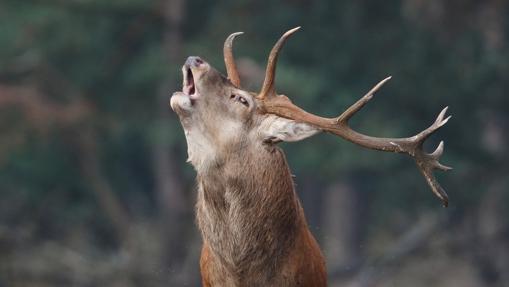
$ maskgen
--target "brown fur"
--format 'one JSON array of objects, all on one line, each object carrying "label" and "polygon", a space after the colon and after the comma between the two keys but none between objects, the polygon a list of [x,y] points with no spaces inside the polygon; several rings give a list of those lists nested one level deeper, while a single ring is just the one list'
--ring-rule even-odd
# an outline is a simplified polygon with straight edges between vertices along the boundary
[{"label": "brown fur", "polygon": [[[203,274],[208,274],[209,283],[214,286],[324,286],[325,265],[317,244],[307,228],[303,211],[295,193],[289,170],[282,152],[278,147],[252,147],[253,153],[249,154],[242,152],[236,156],[232,155],[224,165],[209,170],[208,174],[198,174],[199,190],[197,208],[197,220],[204,239],[204,248],[201,265]],[[209,272],[219,266],[220,272]],[[310,274],[309,270],[318,271]],[[318,285],[309,284],[316,281]],[[303,285],[298,282],[308,282]]]}]

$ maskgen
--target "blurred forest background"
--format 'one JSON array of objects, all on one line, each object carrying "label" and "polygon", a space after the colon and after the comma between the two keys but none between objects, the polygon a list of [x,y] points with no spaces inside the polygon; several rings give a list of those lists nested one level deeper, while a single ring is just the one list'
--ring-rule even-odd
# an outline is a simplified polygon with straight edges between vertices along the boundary
[{"label": "blurred forest background", "polygon": [[194,222],[195,170],[186,162],[186,144],[180,124],[168,105],[170,93],[181,89],[181,67],[188,55],[200,55],[223,72],[222,44],[228,34],[238,31],[246,32],[234,43],[244,85],[255,92],[261,85],[267,55],[275,41],[288,29],[300,25],[304,28],[289,40],[281,55],[278,72],[278,91],[289,95],[296,103],[317,114],[332,116],[341,112],[386,76],[394,77],[352,121],[355,128],[371,135],[394,137],[409,136],[429,126],[443,107],[450,106],[451,121],[428,142],[430,151],[444,138],[446,147],[442,162],[455,170],[436,175],[450,197],[450,208],[442,208],[409,157],[366,150],[330,135],[320,135],[300,143],[284,145],[310,225],[327,258],[330,286],[509,286],[509,134],[509,1],[491,0],[391,0],[387,1],[343,0],[231,1],[181,0],[0,0],[0,286],[200,286],[198,264],[201,240]]}]

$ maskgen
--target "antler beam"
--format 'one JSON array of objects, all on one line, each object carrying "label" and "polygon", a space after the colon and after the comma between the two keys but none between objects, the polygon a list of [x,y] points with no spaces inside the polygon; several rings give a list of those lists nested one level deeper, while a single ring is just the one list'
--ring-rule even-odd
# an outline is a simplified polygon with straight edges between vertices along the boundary
[{"label": "antler beam", "polygon": [[[260,102],[260,112],[273,114],[300,122],[308,123],[317,127],[324,131],[331,133],[366,148],[388,152],[403,153],[410,155],[415,161],[417,165],[433,192],[442,202],[444,206],[448,206],[448,197],[446,193],[435,178],[432,171],[438,169],[446,171],[452,169],[439,163],[439,159],[443,152],[443,140],[438,146],[436,150],[432,153],[426,153],[423,149],[423,143],[428,137],[448,122],[451,116],[444,119],[447,107],[442,110],[432,125],[426,129],[414,136],[405,138],[385,138],[373,137],[359,133],[350,128],[348,124],[349,119],[365,105],[373,96],[376,91],[392,77],[388,77],[377,84],[365,95],[339,116],[335,118],[328,118],[320,117],[305,111],[299,107],[293,104],[289,98],[283,95],[276,96],[274,90],[274,76],[277,54],[282,45],[288,36],[297,30],[293,29],[283,35],[274,47],[271,53],[276,55],[273,57],[269,57],[269,64],[275,65],[270,70],[267,66],[266,82],[267,88],[265,84],[258,98]],[[265,96],[273,93],[274,96]],[[267,78],[272,79],[268,82]]]}]

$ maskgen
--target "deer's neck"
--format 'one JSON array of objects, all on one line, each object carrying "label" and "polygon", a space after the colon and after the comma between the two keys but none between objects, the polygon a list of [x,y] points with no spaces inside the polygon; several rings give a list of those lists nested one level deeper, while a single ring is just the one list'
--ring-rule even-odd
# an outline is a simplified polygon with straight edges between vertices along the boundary
[{"label": "deer's neck", "polygon": [[284,258],[286,253],[290,248],[300,227],[305,224],[299,201],[294,191],[293,182],[283,152],[277,147],[261,147],[251,151],[232,155],[215,168],[208,169],[204,172],[198,172],[198,184],[199,190],[197,206],[197,220],[204,239],[218,259],[230,270],[241,273],[258,268],[268,268],[277,272],[273,262],[275,258]]}]

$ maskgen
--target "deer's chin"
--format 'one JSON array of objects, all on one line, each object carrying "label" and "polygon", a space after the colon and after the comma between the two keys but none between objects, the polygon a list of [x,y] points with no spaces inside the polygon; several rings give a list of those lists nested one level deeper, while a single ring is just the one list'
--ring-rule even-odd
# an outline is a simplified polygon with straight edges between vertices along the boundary
[{"label": "deer's chin", "polygon": [[194,100],[191,96],[186,94],[183,92],[175,92],[172,96],[170,100],[170,105],[171,107],[177,114],[182,115],[188,115],[193,109]]}]

